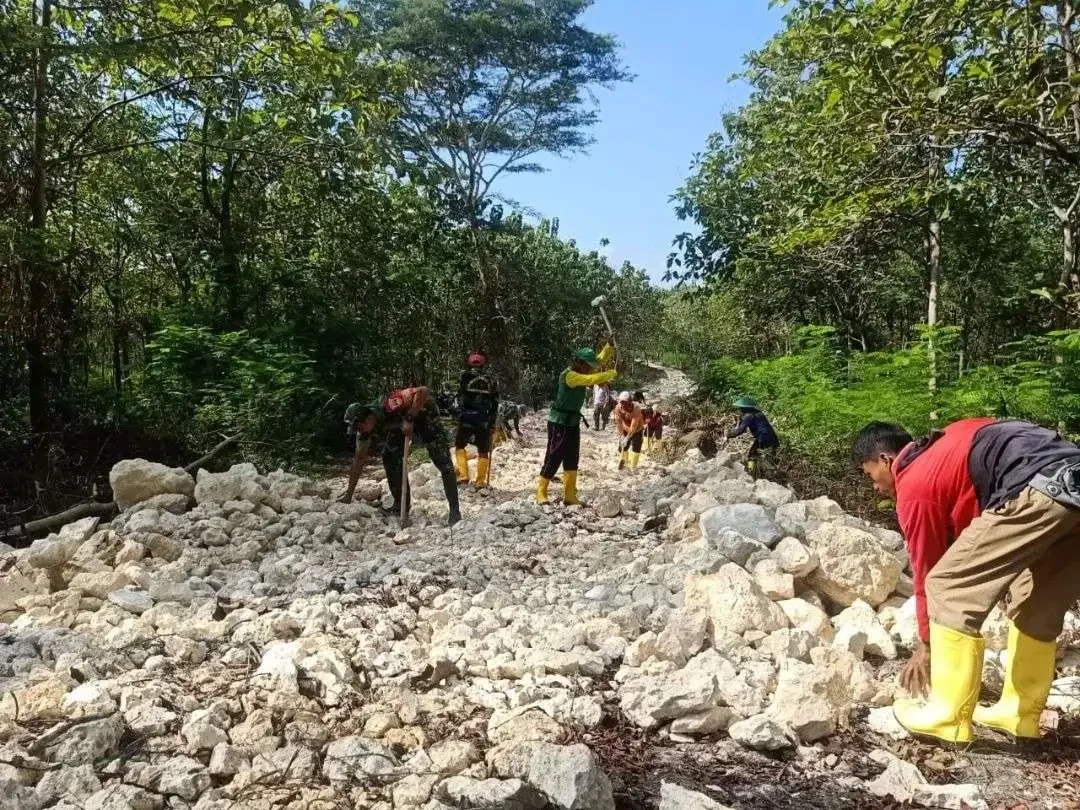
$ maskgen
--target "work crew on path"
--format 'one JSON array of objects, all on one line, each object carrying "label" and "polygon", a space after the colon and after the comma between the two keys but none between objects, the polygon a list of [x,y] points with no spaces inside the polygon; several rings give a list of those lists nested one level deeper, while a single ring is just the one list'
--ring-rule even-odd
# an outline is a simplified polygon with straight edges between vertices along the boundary
[{"label": "work crew on path", "polygon": [[[436,402],[426,387],[415,387],[393,391],[384,402],[365,405],[354,403],[346,410],[346,420],[353,425],[356,435],[354,460],[350,471],[348,488],[342,499],[345,503],[351,502],[362,469],[370,455],[381,451],[383,465],[394,501],[394,514],[399,514],[404,465],[408,463],[404,453],[405,437],[424,445],[432,462],[439,471],[450,510],[449,521],[451,526],[461,520],[457,487],[446,434],[442,426]],[[406,513],[411,506],[411,493],[407,493]]]},{"label": "work crew on path", "polygon": [[580,425],[583,420],[582,410],[589,386],[608,384],[617,376],[616,370],[598,371],[600,367],[614,360],[615,348],[607,343],[598,355],[591,347],[576,350],[571,366],[560,374],[556,397],[548,416],[548,436],[546,452],[536,490],[536,501],[540,504],[548,504],[548,487],[562,465],[564,472],[563,502],[568,505],[578,504],[577,484],[580,449]]},{"label": "work crew on path", "polygon": [[624,469],[627,465],[632,472],[637,468],[643,443],[645,423],[642,408],[634,402],[630,391],[623,391],[618,398],[618,403],[615,409],[616,427],[620,440],[620,447],[619,470]]},{"label": "work crew on path", "polygon": [[[853,449],[854,458],[879,491],[894,499],[911,561],[921,644],[901,675],[901,684],[914,695],[929,690],[929,702],[898,701],[893,707],[897,720],[914,735],[963,744],[973,739],[972,722],[1024,739],[1039,737],[1039,722],[1054,676],[1056,644],[1067,611],[1080,595],[1080,449],[1053,432],[1026,422],[965,419],[916,441],[899,425],[876,422],[860,431]],[[983,664],[984,639],[979,632],[990,610],[1008,592],[1008,655],[1001,699],[991,707],[977,707]]]},{"label": "work crew on path", "polygon": [[740,421],[734,430],[726,433],[725,439],[735,438],[749,432],[753,437],[753,441],[747,453],[747,466],[750,473],[755,474],[758,469],[762,453],[775,451],[779,446],[779,439],[773,427],[754,399],[748,396],[741,396],[732,403],[740,412]]},{"label": "work crew on path", "polygon": [[486,370],[486,359],[482,354],[474,353],[467,358],[468,368],[460,375],[458,397],[459,409],[458,424],[455,436],[455,462],[458,484],[466,484],[470,481],[466,446],[473,443],[477,449],[477,475],[475,485],[478,490],[489,485],[491,446],[498,416],[499,400],[497,385]]}]

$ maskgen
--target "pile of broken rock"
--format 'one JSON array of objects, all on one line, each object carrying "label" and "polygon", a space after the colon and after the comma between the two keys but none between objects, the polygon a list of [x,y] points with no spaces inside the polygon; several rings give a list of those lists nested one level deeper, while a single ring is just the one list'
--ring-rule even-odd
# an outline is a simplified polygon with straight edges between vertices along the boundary
[{"label": "pile of broken rock", "polygon": [[[871,727],[888,734],[893,683],[873,666],[915,639],[914,612],[901,537],[853,518],[828,499],[801,502],[785,487],[752,479],[725,453],[708,461],[693,451],[674,464],[616,484],[601,498],[614,505],[602,521],[586,510],[539,509],[526,497],[468,505],[465,521],[451,532],[423,518],[441,509],[441,484],[430,464],[413,474],[419,520],[404,531],[372,505],[386,494],[381,483],[364,482],[358,504],[335,503],[327,487],[278,470],[262,476],[251,464],[197,477],[138,459],[119,463],[109,476],[121,514],[108,525],[81,520],[21,551],[8,551],[0,592],[0,790],[8,806],[25,810],[230,810],[351,806],[374,808],[614,808],[612,785],[593,750],[573,740],[575,730],[596,727],[612,704],[632,723],[680,743],[725,735],[746,748],[769,751],[812,745],[851,724],[859,709],[871,708]],[[863,788],[940,806],[948,799],[891,760],[882,762],[886,773]],[[663,786],[661,807],[720,807],[675,785]],[[993,652],[1004,646],[1004,622],[987,623]],[[975,788],[951,786],[973,808],[981,801]],[[1080,701],[1065,695],[1058,708],[1076,710]]]}]

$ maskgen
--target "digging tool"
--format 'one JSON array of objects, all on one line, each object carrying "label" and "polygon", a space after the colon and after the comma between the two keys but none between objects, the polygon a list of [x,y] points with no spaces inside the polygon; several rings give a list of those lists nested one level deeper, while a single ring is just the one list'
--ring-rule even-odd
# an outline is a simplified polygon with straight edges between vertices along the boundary
[{"label": "digging tool", "polygon": [[627,436],[624,443],[623,438],[620,438],[618,446],[619,457],[618,470],[621,471],[625,469],[625,462],[623,456],[625,452],[629,447],[631,437]]},{"label": "digging tool", "polygon": [[402,467],[402,479],[400,497],[400,520],[403,528],[407,525],[408,517],[409,477],[409,470],[408,466],[411,447],[411,437],[405,434],[404,443]]}]

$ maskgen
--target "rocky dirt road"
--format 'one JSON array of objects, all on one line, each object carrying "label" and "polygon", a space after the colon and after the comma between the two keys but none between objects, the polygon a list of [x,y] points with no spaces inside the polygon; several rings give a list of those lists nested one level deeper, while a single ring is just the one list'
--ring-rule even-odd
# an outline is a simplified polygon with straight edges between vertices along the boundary
[{"label": "rocky dirt road", "polygon": [[[732,453],[706,460],[694,449],[667,465],[648,457],[636,474],[617,471],[615,434],[584,433],[581,481],[586,507],[537,507],[530,499],[543,448],[542,418],[531,417],[525,441],[497,448],[490,492],[463,492],[464,522],[449,531],[439,480],[430,464],[413,472],[414,524],[404,530],[376,508],[385,488],[373,478],[360,487],[365,503],[335,503],[342,481],[316,482],[242,465],[197,479],[142,461],[122,462],[112,473],[114,492],[125,511],[109,525],[80,521],[22,551],[0,552],[0,807],[22,810],[274,810],[501,808],[676,808],[877,807],[1075,807],[1080,747],[1072,717],[1080,707],[1080,650],[1065,644],[1052,704],[1060,724],[1048,743],[1020,753],[987,736],[967,751],[943,753],[902,738],[891,717],[898,652],[914,638],[914,620],[903,543],[896,533],[866,525],[827,500],[802,501],[782,486],[750,478]],[[999,679],[1004,624],[997,615],[988,624],[987,680]],[[670,372],[651,391],[653,401],[685,394],[686,380]]]}]

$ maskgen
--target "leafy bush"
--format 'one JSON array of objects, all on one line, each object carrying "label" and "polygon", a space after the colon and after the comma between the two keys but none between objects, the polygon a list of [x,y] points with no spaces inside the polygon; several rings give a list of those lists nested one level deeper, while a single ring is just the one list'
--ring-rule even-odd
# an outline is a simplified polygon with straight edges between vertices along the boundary
[{"label": "leafy bush", "polygon": [[944,329],[934,333],[938,385],[935,395],[930,393],[931,359],[929,335],[910,348],[895,352],[842,353],[836,349],[831,328],[807,327],[796,333],[797,353],[754,362],[719,359],[710,364],[699,380],[699,392],[724,406],[741,393],[756,397],[780,434],[788,460],[811,459],[816,476],[833,482],[850,479],[849,454],[852,437],[863,425],[874,420],[900,422],[915,436],[959,418],[981,416],[1020,418],[1053,427],[1072,435],[1080,430],[1080,337],[1074,332],[1056,332],[1013,345],[997,364],[982,366],[960,374],[951,333]]},{"label": "leafy bush", "polygon": [[321,433],[331,397],[317,382],[313,362],[300,353],[267,339],[256,337],[245,331],[215,333],[205,327],[171,325],[156,333],[147,348],[149,360],[135,381],[136,416],[164,435],[181,436],[190,447],[200,448],[212,445],[222,436],[243,431],[244,457],[269,464],[293,462],[310,456]]}]

